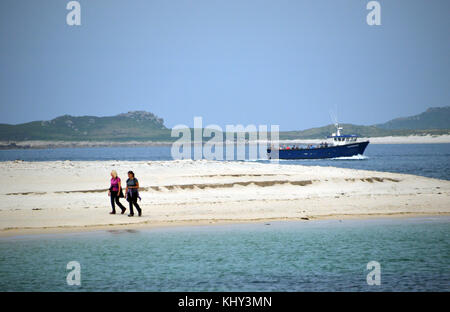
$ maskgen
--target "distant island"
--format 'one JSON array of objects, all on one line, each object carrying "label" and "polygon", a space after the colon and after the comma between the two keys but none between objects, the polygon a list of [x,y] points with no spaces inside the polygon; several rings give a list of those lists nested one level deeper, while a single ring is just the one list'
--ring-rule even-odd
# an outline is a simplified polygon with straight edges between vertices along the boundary
[{"label": "distant island", "polygon": [[[394,119],[384,123],[370,126],[347,124],[340,124],[343,126],[345,133],[357,134],[358,136],[367,138],[374,137],[399,136],[408,136],[415,135],[419,136],[428,135],[439,135],[450,134],[450,106],[444,107],[435,107],[427,109],[425,112],[413,116]],[[280,133],[280,139],[320,139],[325,137],[336,130],[333,124],[325,126],[298,131],[289,131]]]},{"label": "distant island", "polygon": [[162,119],[151,113],[143,111],[136,111],[108,117],[84,116],[78,117],[67,115],[58,117],[49,121],[37,121],[16,125],[0,124],[0,141],[31,141],[35,140],[52,141],[118,141],[141,140],[150,140],[161,141],[170,139],[170,130],[165,127]]},{"label": "distant island", "polygon": [[[6,149],[11,148],[25,148],[30,147],[19,142],[45,141],[47,146],[52,146],[51,142],[65,142],[68,147],[72,142],[74,147],[80,142],[84,142],[88,145],[94,146],[96,142],[108,142],[112,144],[139,144],[143,142],[152,142],[156,144],[169,143],[177,139],[171,136],[171,130],[164,125],[164,120],[150,112],[140,111],[132,111],[127,113],[107,117],[85,116],[78,117],[67,115],[61,116],[49,121],[35,121],[16,125],[0,124],[0,148]],[[420,114],[413,116],[393,119],[385,123],[370,126],[347,124],[342,124],[346,133],[356,134],[362,137],[409,136],[414,135],[418,136],[431,135],[450,135],[450,106],[430,108]],[[280,132],[280,140],[322,139],[335,130],[334,125],[330,124],[326,126],[297,131],[288,131]]]}]

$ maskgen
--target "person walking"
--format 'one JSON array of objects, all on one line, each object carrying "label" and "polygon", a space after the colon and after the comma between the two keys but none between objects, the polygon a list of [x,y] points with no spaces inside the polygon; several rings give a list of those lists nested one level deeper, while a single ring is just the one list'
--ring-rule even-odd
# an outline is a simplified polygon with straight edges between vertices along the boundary
[{"label": "person walking", "polygon": [[136,179],[133,171],[129,171],[128,174],[127,184],[126,191],[126,198],[129,203],[129,208],[130,212],[129,217],[133,217],[134,215],[133,206],[135,207],[138,212],[138,215],[141,216],[142,214],[142,210],[140,207],[137,202],[138,198],[140,199],[139,194],[139,183],[137,179]]},{"label": "person walking", "polygon": [[121,214],[125,214],[126,208],[120,203],[119,199],[120,197],[124,197],[123,194],[121,185],[121,181],[117,174],[118,173],[114,170],[112,171],[111,172],[111,183],[108,194],[110,197],[112,209],[112,213],[111,211],[110,214],[116,214],[115,205],[116,204],[118,205],[121,210]]}]

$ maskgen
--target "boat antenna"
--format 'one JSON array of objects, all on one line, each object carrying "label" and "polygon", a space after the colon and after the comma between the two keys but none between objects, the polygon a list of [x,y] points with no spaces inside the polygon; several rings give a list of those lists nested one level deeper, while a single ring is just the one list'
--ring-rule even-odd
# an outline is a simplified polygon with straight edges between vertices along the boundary
[{"label": "boat antenna", "polygon": [[333,124],[337,127],[338,127],[338,120],[336,112],[335,114],[331,109],[329,112],[331,120],[332,120]]},{"label": "boat antenna", "polygon": [[332,110],[329,111],[330,116],[335,126],[337,131],[336,134],[338,136],[340,136],[340,130],[342,130],[342,127],[339,127],[339,124],[337,114],[337,103],[335,106],[335,112]]}]

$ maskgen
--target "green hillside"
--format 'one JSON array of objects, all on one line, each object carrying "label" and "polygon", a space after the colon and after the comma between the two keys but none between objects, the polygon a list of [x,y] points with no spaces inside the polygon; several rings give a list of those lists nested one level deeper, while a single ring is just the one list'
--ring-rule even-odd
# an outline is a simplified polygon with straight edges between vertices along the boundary
[{"label": "green hillside", "polygon": [[416,130],[421,129],[423,130],[427,129],[450,129],[450,105],[445,107],[436,107],[427,109],[426,111],[420,114],[408,117],[398,118],[392,120],[382,124],[376,126],[383,129],[395,130],[404,129]]},{"label": "green hillside", "polygon": [[42,140],[86,141],[104,141],[150,140],[159,141],[163,141],[170,140],[170,130],[165,127],[162,119],[151,113],[140,111],[136,111],[109,117],[102,117],[88,116],[76,117],[68,115],[61,116],[49,121],[38,121],[16,125],[12,125],[0,124],[0,140],[7,141]]},{"label": "green hillside", "polygon": [[[340,124],[343,128],[342,134],[355,134],[361,137],[373,137],[396,136],[421,135],[435,135],[450,134],[450,129],[424,130],[413,130],[405,129],[391,130],[379,128],[376,126],[364,126],[349,124]],[[328,125],[326,126],[299,131],[294,131],[280,132],[280,139],[284,140],[303,139],[319,139],[325,138],[337,130],[334,125]]]},{"label": "green hillside", "polygon": [[[441,135],[450,133],[450,106],[444,107],[429,108],[424,112],[414,116],[394,119],[385,123],[371,126],[365,126],[349,124],[340,124],[344,128],[343,133],[348,134],[356,134],[362,137],[404,136],[411,135]],[[312,139],[323,138],[336,131],[334,125],[329,125],[323,127],[313,128],[305,130],[284,132],[280,133],[280,139]]]},{"label": "green hillside", "polygon": [[[171,130],[165,127],[162,119],[151,113],[142,111],[133,111],[128,113],[107,117],[84,116],[78,117],[67,115],[62,116],[49,121],[37,121],[16,125],[0,124],[0,141],[13,141],[17,142],[31,140],[56,141],[144,141],[169,142],[177,139],[170,136]],[[410,117],[394,119],[383,124],[367,126],[348,124],[342,124],[344,134],[356,134],[362,137],[401,136],[410,135],[433,135],[450,134],[450,106],[440,108],[431,108],[421,114]],[[298,131],[286,131],[280,133],[280,139],[286,140],[291,139],[323,139],[336,130],[333,124],[325,126]]]}]

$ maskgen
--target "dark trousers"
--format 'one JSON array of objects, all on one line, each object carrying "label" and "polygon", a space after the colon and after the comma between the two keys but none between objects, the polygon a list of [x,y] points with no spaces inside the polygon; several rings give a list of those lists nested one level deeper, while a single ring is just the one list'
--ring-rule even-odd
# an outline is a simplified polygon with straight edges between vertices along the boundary
[{"label": "dark trousers", "polygon": [[137,202],[138,199],[137,194],[138,196],[137,192],[132,191],[131,193],[131,197],[130,195],[128,195],[127,199],[129,202],[129,207],[131,216],[132,215],[134,214],[133,209],[133,204],[136,209],[137,209],[138,213],[141,213],[141,209]]},{"label": "dark trousers", "polygon": [[112,210],[112,212],[116,213],[115,208],[115,203],[120,207],[122,211],[125,211],[127,209],[120,203],[118,193],[117,191],[111,191],[111,197],[110,195]]}]

